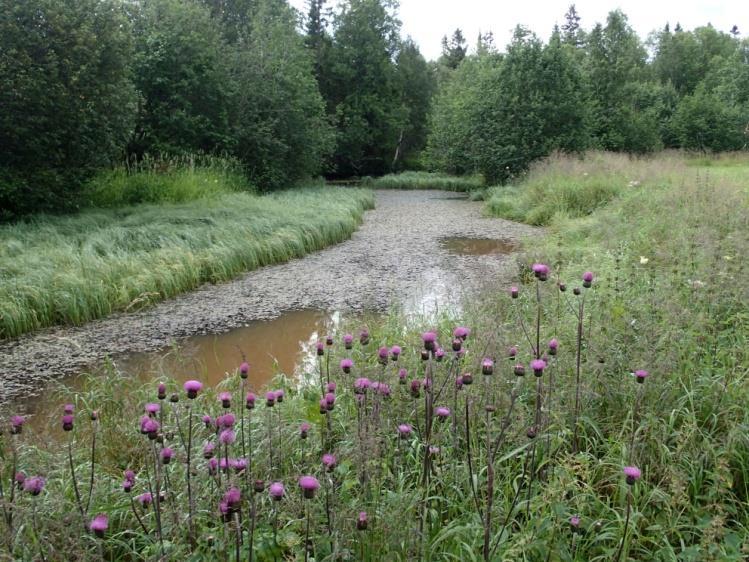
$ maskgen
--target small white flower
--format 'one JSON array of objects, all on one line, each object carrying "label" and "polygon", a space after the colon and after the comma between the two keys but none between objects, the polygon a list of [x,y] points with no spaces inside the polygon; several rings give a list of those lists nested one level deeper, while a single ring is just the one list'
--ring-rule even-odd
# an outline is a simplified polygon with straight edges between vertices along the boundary
[{"label": "small white flower", "polygon": [[640,264],[644,265],[648,263],[650,259],[644,256],[640,256]]}]

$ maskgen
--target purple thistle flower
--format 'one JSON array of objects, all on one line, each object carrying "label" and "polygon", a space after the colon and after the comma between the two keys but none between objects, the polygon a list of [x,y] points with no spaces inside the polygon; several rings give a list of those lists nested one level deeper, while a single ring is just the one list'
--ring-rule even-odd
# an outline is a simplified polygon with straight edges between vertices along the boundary
[{"label": "purple thistle flower", "polygon": [[393,361],[398,361],[399,357],[402,352],[402,348],[401,347],[397,345],[393,345],[390,350],[391,357]]},{"label": "purple thistle flower", "polygon": [[450,412],[449,408],[445,407],[438,407],[435,409],[435,413],[439,420],[444,420],[450,417]]},{"label": "purple thistle flower", "polygon": [[510,359],[514,359],[517,356],[518,350],[516,346],[511,346],[508,350],[508,356]]},{"label": "purple thistle flower", "polygon": [[525,374],[525,368],[523,364],[516,364],[514,367],[513,371],[516,376],[524,376]]},{"label": "purple thistle flower", "polygon": [[341,360],[340,365],[341,370],[345,373],[348,374],[350,373],[352,368],[354,364],[352,360],[348,358],[346,358]]},{"label": "purple thistle flower", "polygon": [[174,454],[174,452],[171,448],[167,447],[166,447],[161,450],[160,455],[162,463],[165,465],[169,464]]},{"label": "purple thistle flower", "polygon": [[208,460],[208,471],[209,475],[214,475],[217,473],[219,464],[217,458],[213,457]]},{"label": "purple thistle flower", "polygon": [[334,340],[332,336],[331,335],[327,335],[325,338],[325,342],[327,346],[332,346],[334,342]]},{"label": "purple thistle flower", "polygon": [[269,489],[269,494],[274,501],[280,501],[284,497],[285,491],[283,484],[280,482],[274,482],[269,486],[268,491]]},{"label": "purple thistle flower", "polygon": [[147,403],[144,408],[146,413],[151,416],[155,416],[160,410],[160,405],[157,403]]},{"label": "purple thistle flower", "polygon": [[420,397],[420,393],[421,381],[415,379],[411,381],[410,386],[410,392],[413,398],[418,398]]},{"label": "purple thistle flower", "polygon": [[465,385],[472,385],[473,379],[471,372],[467,372],[462,374],[462,384]]},{"label": "purple thistle flower", "polygon": [[322,463],[328,472],[331,472],[335,467],[337,463],[337,460],[335,456],[331,454],[324,454],[322,457]]},{"label": "purple thistle flower", "polygon": [[72,415],[74,412],[74,405],[72,404],[65,404],[63,409],[63,413],[67,415]]},{"label": "purple thistle flower", "polygon": [[401,438],[407,438],[411,435],[413,430],[411,425],[407,424],[401,424],[397,427],[398,433]]},{"label": "purple thistle flower", "polygon": [[422,334],[422,338],[424,345],[425,351],[432,351],[436,348],[436,344],[437,334],[432,331],[427,331]]},{"label": "purple thistle flower", "polygon": [[232,397],[230,392],[221,392],[218,397],[218,399],[221,403],[223,408],[227,409],[231,407],[231,399]]},{"label": "purple thistle flower", "polygon": [[136,501],[140,503],[143,508],[147,507],[151,504],[153,500],[153,496],[149,491],[140,495],[136,496]]},{"label": "purple thistle flower", "polygon": [[645,370],[638,370],[634,372],[636,379],[637,382],[642,384],[649,375],[649,372]]},{"label": "purple thistle flower", "polygon": [[246,409],[250,410],[254,409],[255,405],[256,397],[252,392],[249,392],[246,396]]},{"label": "purple thistle flower", "polygon": [[39,476],[33,476],[35,477],[25,478],[23,484],[24,491],[28,492],[33,496],[38,496],[41,492],[45,485],[45,479]]},{"label": "purple thistle flower", "polygon": [[349,334],[345,334],[343,337],[343,341],[344,343],[345,349],[349,350],[352,349],[353,345],[353,335]]},{"label": "purple thistle flower", "polygon": [[641,472],[639,468],[635,466],[624,466],[623,472],[625,475],[627,484],[632,485],[641,477]]},{"label": "purple thistle flower", "polygon": [[316,352],[317,356],[323,356],[325,352],[325,347],[324,342],[318,340],[316,344]]},{"label": "purple thistle flower", "polygon": [[70,431],[73,429],[74,421],[74,416],[71,414],[67,414],[62,416],[62,427],[65,432]]},{"label": "purple thistle flower", "polygon": [[240,376],[243,379],[247,379],[250,367],[250,366],[246,361],[241,363],[239,368]]},{"label": "purple thistle flower", "polygon": [[405,368],[401,368],[398,373],[398,377],[400,385],[401,384],[405,384],[407,377],[407,371]]},{"label": "purple thistle flower", "polygon": [[356,379],[354,386],[354,392],[357,394],[361,394],[365,393],[367,389],[371,388],[371,381],[367,378],[364,377]]},{"label": "purple thistle flower", "polygon": [[232,428],[235,424],[235,418],[234,414],[230,413],[226,413],[226,414],[216,419],[221,419],[221,428]]},{"label": "purple thistle flower", "polygon": [[445,352],[443,348],[439,347],[438,347],[435,352],[435,358],[437,362],[441,362],[445,356]]},{"label": "purple thistle flower", "polygon": [[195,399],[200,391],[201,391],[203,387],[202,383],[196,380],[189,380],[184,383],[184,390],[186,391],[188,399]]},{"label": "purple thistle flower", "polygon": [[487,375],[492,375],[494,370],[494,361],[490,358],[487,357],[482,360],[482,374]]},{"label": "purple thistle flower", "polygon": [[319,410],[321,415],[323,415],[327,414],[328,410],[328,404],[325,398],[321,398],[319,402]]},{"label": "purple thistle flower", "polygon": [[370,335],[368,330],[365,328],[360,331],[360,335],[359,340],[361,345],[363,346],[368,344],[370,339]]},{"label": "purple thistle flower", "polygon": [[329,411],[334,409],[336,398],[335,394],[331,393],[327,393],[324,398],[327,404],[327,408]]},{"label": "purple thistle flower", "polygon": [[362,531],[367,529],[368,523],[368,519],[366,511],[361,511],[358,516],[356,526],[358,530]]},{"label": "purple thistle flower", "polygon": [[514,286],[512,286],[509,291],[512,299],[517,299],[519,295],[519,291],[518,287]]},{"label": "purple thistle flower", "polygon": [[266,407],[273,407],[275,403],[276,398],[276,394],[272,391],[268,391],[265,396],[266,400]]},{"label": "purple thistle flower", "polygon": [[319,481],[313,476],[308,475],[302,476],[299,480],[299,485],[303,492],[304,497],[308,499],[312,499],[320,486]]},{"label": "purple thistle flower", "polygon": [[391,389],[389,385],[384,383],[380,383],[378,387],[378,391],[382,396],[389,397],[391,393]]},{"label": "purple thistle flower", "polygon": [[335,382],[330,382],[326,384],[326,392],[331,393],[335,393],[337,386]]},{"label": "purple thistle flower", "polygon": [[579,516],[577,515],[573,515],[575,516],[570,517],[569,523],[573,530],[577,529],[579,527],[581,520]]},{"label": "purple thistle flower", "polygon": [[542,359],[536,359],[532,361],[530,365],[534,372],[535,376],[539,377],[543,375],[543,372],[546,367],[546,362]]},{"label": "purple thistle flower", "polygon": [[385,346],[383,346],[379,348],[378,353],[378,362],[381,364],[387,364],[389,352],[388,348]]},{"label": "purple thistle flower", "polygon": [[454,338],[452,344],[452,351],[457,352],[461,351],[463,340],[459,338]]},{"label": "purple thistle flower", "polygon": [[89,528],[97,537],[102,538],[108,528],[108,516],[105,514],[100,514],[95,516],[89,524]]},{"label": "purple thistle flower", "polygon": [[157,388],[157,398],[160,400],[164,400],[166,397],[166,387],[164,383],[159,383],[158,387]]},{"label": "purple thistle flower", "polygon": [[553,356],[557,354],[559,342],[556,338],[553,338],[549,341],[548,346],[549,350],[549,354]]},{"label": "purple thistle flower", "polygon": [[241,493],[239,489],[235,487],[230,487],[225,493],[223,497],[223,501],[227,504],[231,512],[236,512],[239,508],[241,504]]},{"label": "purple thistle flower", "polygon": [[236,439],[236,436],[233,430],[229,429],[225,429],[220,433],[219,438],[219,442],[224,445],[229,445],[234,443]]},{"label": "purple thistle flower", "polygon": [[257,493],[262,493],[265,487],[265,482],[261,479],[255,479],[253,483],[253,491]]},{"label": "purple thistle flower", "polygon": [[549,271],[550,271],[548,266],[540,263],[536,263],[532,265],[532,270],[536,278],[542,281],[546,281],[548,277]]},{"label": "purple thistle flower", "polygon": [[307,422],[303,422],[300,426],[300,436],[302,439],[306,439],[311,428],[311,425]]},{"label": "purple thistle flower", "polygon": [[21,434],[23,426],[25,422],[25,418],[23,416],[15,415],[11,417],[11,434],[18,435],[16,434]]},{"label": "purple thistle flower", "polygon": [[23,486],[26,479],[26,474],[21,471],[17,472],[14,477],[14,482],[20,490]]},{"label": "purple thistle flower", "polygon": [[212,442],[206,442],[203,447],[203,456],[205,459],[209,459],[213,457],[214,456],[215,444]]},{"label": "purple thistle flower", "polygon": [[455,384],[457,389],[461,389],[462,388],[464,383],[462,374],[456,377],[456,379]]},{"label": "purple thistle flower", "polygon": [[466,327],[460,326],[455,328],[453,332],[453,336],[462,340],[465,341],[470,334],[470,329]]},{"label": "purple thistle flower", "polygon": [[584,288],[591,288],[594,277],[593,273],[589,271],[587,271],[582,275],[583,285]]},{"label": "purple thistle flower", "polygon": [[236,473],[241,473],[248,468],[248,463],[247,459],[243,458],[234,459],[232,466]]},{"label": "purple thistle flower", "polygon": [[285,396],[285,392],[283,389],[279,389],[275,391],[276,401],[278,403],[282,403],[284,400]]},{"label": "purple thistle flower", "polygon": [[133,482],[134,482],[136,477],[135,472],[129,469],[128,469],[124,471],[124,478]]},{"label": "purple thistle flower", "polygon": [[213,421],[210,415],[206,414],[202,416],[202,420],[205,425],[206,428],[210,428],[213,423]]},{"label": "purple thistle flower", "polygon": [[149,437],[149,439],[156,439],[160,426],[158,422],[154,419],[147,416],[144,416],[141,420],[141,432]]}]

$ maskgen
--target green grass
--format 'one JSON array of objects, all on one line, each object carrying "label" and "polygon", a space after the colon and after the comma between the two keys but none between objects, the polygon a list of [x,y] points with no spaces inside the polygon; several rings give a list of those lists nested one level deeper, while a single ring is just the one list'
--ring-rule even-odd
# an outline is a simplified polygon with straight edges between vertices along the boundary
[{"label": "green grass", "polygon": [[429,189],[464,192],[480,189],[484,184],[479,176],[465,176],[461,177],[429,172],[408,171],[396,174],[389,174],[376,178],[368,178],[364,185],[376,189]]},{"label": "green grass", "polygon": [[364,190],[336,188],[318,188],[289,191],[263,196],[246,193],[226,194],[176,205],[143,205],[105,210],[89,210],[72,217],[37,217],[32,222],[0,226],[0,337],[7,338],[56,324],[79,324],[117,311],[130,310],[192,289],[203,283],[227,281],[242,272],[297,257],[347,239],[361,221],[364,210],[373,207],[372,193]]},{"label": "green grass", "polygon": [[241,191],[250,192],[255,190],[247,181],[238,162],[228,159],[202,155],[179,158],[147,158],[127,167],[123,166],[101,172],[86,185],[84,198],[92,208],[119,207],[144,203],[182,203],[195,200],[211,198],[228,193]]}]

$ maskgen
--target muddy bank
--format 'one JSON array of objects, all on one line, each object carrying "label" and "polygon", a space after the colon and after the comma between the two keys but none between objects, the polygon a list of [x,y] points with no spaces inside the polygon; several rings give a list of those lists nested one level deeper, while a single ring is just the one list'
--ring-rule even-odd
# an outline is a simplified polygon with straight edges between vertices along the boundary
[{"label": "muddy bank", "polygon": [[500,254],[460,254],[441,242],[447,237],[494,238],[512,242],[536,231],[529,226],[481,216],[482,203],[473,202],[448,191],[377,191],[376,209],[366,214],[364,223],[349,241],[293,261],[256,270],[231,282],[219,285],[206,285],[195,291],[161,303],[149,309],[129,314],[119,314],[78,327],[53,328],[0,344],[0,402],[38,389],[44,381],[91,366],[105,357],[157,349],[187,336],[223,332],[255,320],[274,318],[285,311],[296,309],[353,311],[380,311],[398,302],[411,312],[429,311],[436,304],[456,303],[463,294],[478,289],[486,279],[510,278],[515,273],[513,260]]}]

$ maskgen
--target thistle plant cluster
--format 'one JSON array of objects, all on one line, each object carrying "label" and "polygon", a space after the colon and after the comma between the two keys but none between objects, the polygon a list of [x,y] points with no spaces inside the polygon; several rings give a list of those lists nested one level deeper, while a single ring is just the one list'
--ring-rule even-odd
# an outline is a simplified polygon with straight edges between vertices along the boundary
[{"label": "thistle plant cluster", "polygon": [[[602,462],[591,420],[605,415],[592,407],[600,364],[589,355],[606,353],[594,340],[589,307],[596,299],[597,280],[592,272],[579,273],[578,282],[564,283],[548,265],[534,264],[530,281],[503,294],[508,315],[501,330],[439,324],[419,333],[401,331],[381,338],[379,330],[327,335],[316,344],[317,366],[298,384],[278,377],[275,389],[254,388],[251,363],[243,362],[214,390],[195,379],[178,386],[175,380],[164,380],[136,393],[138,413],[125,406],[109,419],[104,412],[80,409],[81,397],[60,409],[61,447],[42,463],[39,450],[24,441],[25,418],[15,415],[3,435],[2,495],[4,547],[10,556],[53,559],[55,547],[76,548],[80,558],[126,559],[148,557],[241,560],[301,559],[310,560],[440,559],[463,543],[485,560],[515,559],[519,546],[543,535],[542,546],[533,546],[529,559],[543,559],[553,551],[559,560],[625,559],[640,521],[650,478],[648,460],[639,451],[639,433],[652,403],[646,400],[648,384],[659,375],[641,364],[616,374],[629,415],[621,427],[614,455]],[[105,437],[115,430],[126,440],[115,445]]]}]

